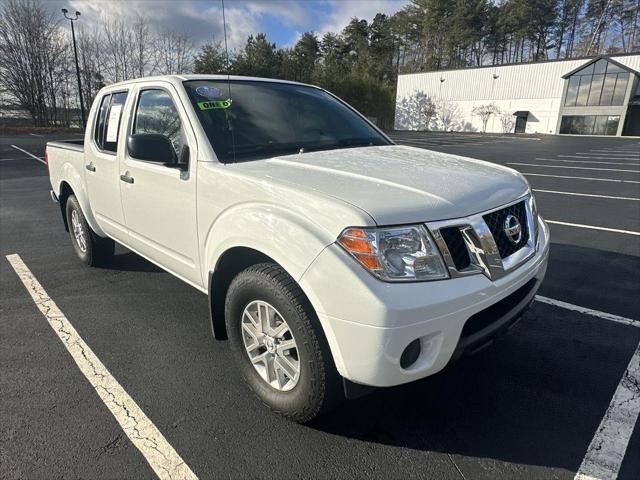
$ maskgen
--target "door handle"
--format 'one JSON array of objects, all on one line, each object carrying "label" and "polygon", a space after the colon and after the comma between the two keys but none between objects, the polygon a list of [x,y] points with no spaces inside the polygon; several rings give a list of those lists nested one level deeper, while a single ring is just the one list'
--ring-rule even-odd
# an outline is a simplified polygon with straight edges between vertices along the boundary
[{"label": "door handle", "polygon": [[121,180],[127,183],[132,184],[134,183],[134,178],[130,176],[127,174],[121,174],[120,177]]},{"label": "door handle", "polygon": [[89,171],[94,172],[96,171],[96,167],[91,163],[87,164],[86,163],[85,168]]}]

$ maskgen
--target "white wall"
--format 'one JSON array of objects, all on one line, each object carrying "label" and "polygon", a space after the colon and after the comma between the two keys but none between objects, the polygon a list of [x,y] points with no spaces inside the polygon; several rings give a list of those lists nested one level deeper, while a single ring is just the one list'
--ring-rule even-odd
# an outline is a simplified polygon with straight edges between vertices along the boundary
[{"label": "white wall", "polygon": [[[460,130],[474,132],[482,132],[482,122],[480,118],[472,113],[474,107],[483,104],[492,103],[498,107],[501,111],[511,114],[520,110],[529,110],[530,114],[527,121],[526,133],[555,133],[561,98],[540,98],[542,99],[497,100],[489,101],[485,100],[471,101],[467,100],[450,102],[456,104],[460,110],[463,121],[466,125]],[[503,128],[499,117],[492,115],[487,124],[486,133],[503,133]],[[419,128],[408,128],[408,130],[415,129]],[[513,120],[515,126],[515,116]]]},{"label": "white wall", "polygon": [[[463,125],[461,129],[471,131],[482,131],[482,123],[479,117],[472,114],[473,107],[479,105],[493,103],[501,110],[510,113],[520,110],[530,111],[527,123],[527,133],[555,133],[564,85],[562,76],[588,62],[588,59],[476,68],[400,75],[398,79],[396,102],[396,130],[415,130],[425,128],[419,121],[407,121],[413,117],[421,117],[414,104],[407,106],[407,101],[415,99],[418,92],[429,96],[436,102],[449,102],[455,104],[460,109]],[[630,56],[611,56],[611,58],[635,70],[640,70],[640,54]],[[501,133],[503,130],[498,117],[492,115],[487,126],[487,132]]]}]

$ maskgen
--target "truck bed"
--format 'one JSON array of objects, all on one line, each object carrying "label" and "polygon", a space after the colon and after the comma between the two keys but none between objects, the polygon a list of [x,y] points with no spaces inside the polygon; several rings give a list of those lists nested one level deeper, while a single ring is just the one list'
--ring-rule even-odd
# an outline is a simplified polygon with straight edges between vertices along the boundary
[{"label": "truck bed", "polygon": [[79,139],[72,139],[53,141],[47,142],[47,148],[58,148],[76,151],[84,151],[84,137]]},{"label": "truck bed", "polygon": [[[71,186],[77,188],[82,188],[82,180],[84,172],[84,139],[72,139],[70,140],[64,140],[47,142],[46,152],[51,184],[53,192],[59,196],[61,184],[65,179],[69,183],[75,179],[77,184]],[[73,176],[71,172],[76,172]]]}]

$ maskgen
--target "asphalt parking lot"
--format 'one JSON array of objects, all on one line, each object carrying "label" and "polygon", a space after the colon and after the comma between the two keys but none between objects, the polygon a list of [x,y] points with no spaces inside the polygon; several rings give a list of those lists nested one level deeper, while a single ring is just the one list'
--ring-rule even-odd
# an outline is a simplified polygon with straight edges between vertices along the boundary
[{"label": "asphalt parking lot", "polygon": [[198,478],[423,478],[462,479],[575,478],[577,472],[601,478],[638,479],[640,470],[640,428],[637,421],[640,399],[640,140],[632,139],[564,137],[527,137],[397,132],[391,135],[397,142],[501,163],[524,173],[534,189],[542,215],[551,222],[552,246],[548,274],[539,294],[552,302],[537,301],[513,334],[473,357],[461,360],[435,376],[413,384],[380,391],[348,403],[309,426],[295,425],[265,410],[236,376],[228,345],[211,339],[206,296],[121,247],[109,269],[87,269],[76,260],[56,205],[50,201],[47,168],[33,156],[42,157],[46,140],[61,136],[3,136],[0,145],[0,478],[152,478],[156,475],[82,374],[4,256],[18,254],[78,333]]}]

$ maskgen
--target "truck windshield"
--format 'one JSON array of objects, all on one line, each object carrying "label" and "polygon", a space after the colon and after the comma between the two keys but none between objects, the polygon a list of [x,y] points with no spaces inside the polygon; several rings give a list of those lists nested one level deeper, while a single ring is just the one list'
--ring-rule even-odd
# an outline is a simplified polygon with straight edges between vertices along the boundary
[{"label": "truck windshield", "polygon": [[200,121],[219,160],[223,162],[243,161],[301,152],[389,144],[387,140],[357,114],[344,104],[320,89],[308,86],[274,82],[232,80],[229,85],[228,81],[194,80],[183,82]]}]

